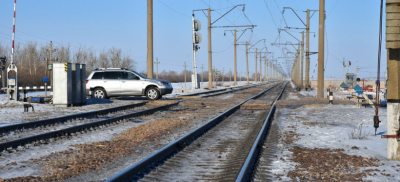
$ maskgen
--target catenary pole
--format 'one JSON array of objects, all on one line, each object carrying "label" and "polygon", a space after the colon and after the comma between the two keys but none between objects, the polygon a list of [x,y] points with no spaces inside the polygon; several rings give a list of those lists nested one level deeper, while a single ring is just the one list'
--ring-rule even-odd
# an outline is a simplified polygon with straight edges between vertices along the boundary
[{"label": "catenary pole", "polygon": [[319,35],[318,54],[318,81],[317,98],[324,98],[324,36],[325,16],[325,0],[320,0],[319,9]]},{"label": "catenary pole", "polygon": [[310,31],[310,11],[311,10],[307,9],[307,16],[306,33],[306,66],[305,85],[306,90],[308,90],[310,87],[309,82],[310,84],[309,76],[310,64],[310,60],[309,56],[310,54],[309,50],[310,46],[310,39],[309,35]]},{"label": "catenary pole", "polygon": [[400,0],[387,0],[386,3],[386,38],[387,60],[387,71],[388,75],[387,82],[387,134],[393,136],[393,138],[387,138],[387,158],[391,160],[400,160],[400,144],[398,136],[400,129],[400,88],[399,84],[400,78],[400,34],[398,33],[399,27],[399,23],[398,25],[400,14]]},{"label": "catenary pole", "polygon": [[258,52],[257,54],[257,49],[256,47],[255,56],[255,73],[254,80],[256,84],[257,82],[257,60]]},{"label": "catenary pole", "polygon": [[237,35],[237,31],[238,30],[234,29],[234,86],[238,85],[237,84],[237,37],[236,39]]},{"label": "catenary pole", "polygon": [[300,89],[304,88],[303,87],[303,73],[304,67],[303,69],[304,61],[304,31],[302,31],[302,35],[301,50],[301,66],[300,81]]},{"label": "catenary pole", "polygon": [[213,82],[212,75],[213,77],[212,72],[212,56],[211,33],[211,9],[209,8],[207,9],[208,13],[208,60],[209,76],[209,86],[207,87],[211,88],[213,87],[212,82]]},{"label": "catenary pole", "polygon": [[153,0],[147,0],[147,77],[149,78],[153,78]]},{"label": "catenary pole", "polygon": [[246,67],[247,81],[247,86],[249,83],[249,72],[248,57],[248,43],[246,40]]}]

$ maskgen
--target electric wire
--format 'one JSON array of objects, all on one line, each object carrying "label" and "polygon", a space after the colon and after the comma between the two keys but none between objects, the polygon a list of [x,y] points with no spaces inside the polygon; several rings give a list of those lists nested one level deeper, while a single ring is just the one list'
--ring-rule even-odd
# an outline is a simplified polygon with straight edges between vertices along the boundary
[{"label": "electric wire", "polygon": [[327,15],[327,16],[330,15],[335,8],[339,0],[336,0],[335,4],[334,5],[330,11]]},{"label": "electric wire", "polygon": [[156,0],[168,8],[177,13],[183,16],[188,17],[192,17],[188,15],[187,15],[176,10],[169,6],[163,2],[159,0]]},{"label": "electric wire", "polygon": [[278,27],[274,18],[267,3],[265,0],[263,0],[265,5],[266,6],[269,13],[274,23],[274,25],[277,26],[275,27],[279,29],[279,27]]},{"label": "electric wire", "polygon": [[379,100],[380,82],[380,68],[381,54],[382,36],[382,18],[383,4],[383,0],[381,0],[380,13],[379,32],[379,39],[378,54],[377,73],[376,88],[376,92],[375,111],[374,122],[375,132],[375,136],[376,134],[377,128],[379,127],[379,123],[378,108]]}]

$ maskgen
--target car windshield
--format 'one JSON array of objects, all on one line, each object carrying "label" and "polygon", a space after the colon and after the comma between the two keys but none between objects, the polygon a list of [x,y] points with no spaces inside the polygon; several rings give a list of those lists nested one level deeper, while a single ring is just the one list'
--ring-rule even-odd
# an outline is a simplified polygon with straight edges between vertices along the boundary
[{"label": "car windshield", "polygon": [[135,71],[133,71],[134,73],[145,79],[147,79],[147,77]]}]

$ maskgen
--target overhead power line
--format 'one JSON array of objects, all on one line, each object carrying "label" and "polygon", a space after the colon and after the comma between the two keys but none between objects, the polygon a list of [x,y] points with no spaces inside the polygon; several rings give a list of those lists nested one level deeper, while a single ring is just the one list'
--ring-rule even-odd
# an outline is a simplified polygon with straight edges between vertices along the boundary
[{"label": "overhead power line", "polygon": [[278,28],[279,30],[279,27],[278,27],[276,22],[269,7],[266,1],[264,0],[264,2],[271,17],[277,29]]},{"label": "overhead power line", "polygon": [[190,18],[191,16],[185,14],[180,12],[169,6],[163,2],[159,0],[156,0],[168,8],[177,13],[183,16],[188,17]]}]

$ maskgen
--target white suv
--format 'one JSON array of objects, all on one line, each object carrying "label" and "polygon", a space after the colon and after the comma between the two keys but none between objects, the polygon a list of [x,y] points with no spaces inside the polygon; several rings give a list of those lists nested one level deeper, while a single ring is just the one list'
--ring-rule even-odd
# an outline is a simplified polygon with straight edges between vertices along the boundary
[{"label": "white suv", "polygon": [[172,93],[172,85],[168,81],[160,79],[151,79],[137,72],[129,70],[122,68],[99,68],[92,71],[88,77],[86,81],[86,85],[87,95],[92,95],[97,98],[108,98],[114,96],[145,96],[151,100],[155,100],[161,98],[163,95]]}]

